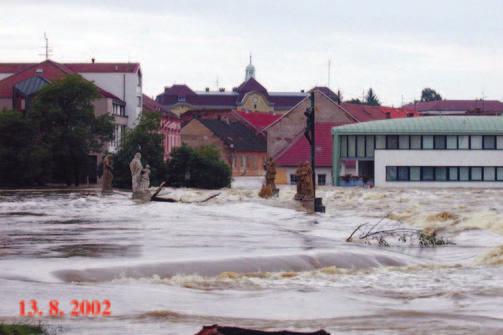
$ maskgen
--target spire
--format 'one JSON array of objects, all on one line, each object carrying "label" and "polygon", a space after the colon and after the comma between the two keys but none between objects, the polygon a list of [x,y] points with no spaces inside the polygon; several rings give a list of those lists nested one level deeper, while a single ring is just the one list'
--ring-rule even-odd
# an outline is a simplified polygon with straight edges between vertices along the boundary
[{"label": "spire", "polygon": [[253,64],[252,63],[252,55],[250,51],[249,58],[249,64],[246,68],[245,75],[245,81],[246,81],[251,78],[255,78],[255,68]]}]

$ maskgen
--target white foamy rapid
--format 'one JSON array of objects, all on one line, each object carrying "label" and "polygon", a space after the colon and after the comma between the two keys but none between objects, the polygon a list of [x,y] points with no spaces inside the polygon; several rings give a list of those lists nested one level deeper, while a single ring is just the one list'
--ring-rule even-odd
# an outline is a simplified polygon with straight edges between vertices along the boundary
[{"label": "white foamy rapid", "polygon": [[[68,312],[71,299],[109,299],[112,303],[112,316],[108,318],[41,318],[43,323],[65,334],[194,334],[205,324],[216,323],[264,329],[281,329],[313,330],[323,328],[334,334],[503,334],[503,204],[499,202],[503,195],[500,190],[398,190],[321,188],[319,192],[327,207],[327,214],[308,215],[292,200],[295,190],[289,186],[282,187],[279,198],[268,200],[259,199],[256,194],[260,184],[252,179],[237,179],[233,189],[210,191],[164,189],[162,195],[182,202],[137,204],[125,192],[103,197],[93,193],[3,193],[0,200],[0,321],[19,322],[19,299],[37,299],[42,308],[52,299],[58,299]],[[398,244],[385,248],[344,241],[362,223],[375,224],[381,220],[381,227],[397,226],[437,231],[440,236],[455,244],[434,248],[420,248],[412,244]]]}]

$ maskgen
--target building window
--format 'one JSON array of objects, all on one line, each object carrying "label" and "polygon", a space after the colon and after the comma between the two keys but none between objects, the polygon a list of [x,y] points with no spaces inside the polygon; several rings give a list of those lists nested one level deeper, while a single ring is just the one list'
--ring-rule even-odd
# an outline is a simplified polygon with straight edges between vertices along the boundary
[{"label": "building window", "polygon": [[471,136],[470,139],[470,148],[474,150],[478,150],[482,149],[482,136],[478,135],[474,136]]},{"label": "building window", "polygon": [[450,135],[452,136],[447,136],[447,140],[446,138],[447,144],[447,149],[457,149],[457,136],[454,136]]},{"label": "building window", "polygon": [[341,153],[341,157],[347,157],[348,155],[348,145],[347,136],[342,136],[340,137],[341,141],[341,149],[340,147]]},{"label": "building window", "polygon": [[324,174],[318,174],[317,177],[318,181],[318,185],[326,185],[326,175]]},{"label": "building window", "polygon": [[398,178],[397,171],[397,167],[391,166],[387,166],[386,169],[386,180],[389,181],[397,181],[397,176]]},{"label": "building window", "polygon": [[374,157],[374,136],[366,136],[366,157]]},{"label": "building window", "polygon": [[418,167],[396,166],[386,166],[386,181],[396,181],[403,182],[407,181],[416,182],[422,181],[429,182],[450,182],[454,181],[467,182],[473,181],[478,182],[482,181],[487,182],[503,181],[503,167],[436,167],[428,166]]},{"label": "building window", "polygon": [[409,136],[405,135],[401,135],[400,137],[399,135],[399,149],[409,149]]},{"label": "building window", "polygon": [[438,181],[447,181],[447,168],[445,167],[436,167],[435,170],[435,180]]},{"label": "building window", "polygon": [[458,179],[458,168],[456,167],[449,167],[449,180],[452,181],[457,181]]},{"label": "building window", "polygon": [[382,135],[378,135],[377,137],[376,135],[376,143],[375,148],[379,150],[380,149],[386,149],[386,136]]},{"label": "building window", "polygon": [[459,180],[462,181],[468,181],[470,180],[469,167],[460,167],[459,170]]},{"label": "building window", "polygon": [[503,150],[503,136],[497,136],[497,149],[501,150],[502,148]]},{"label": "building window", "polygon": [[137,107],[141,108],[142,106],[142,100],[141,96],[138,96],[137,99]]},{"label": "building window", "polygon": [[483,136],[483,149],[488,150],[492,150],[496,149],[496,137],[494,136]]},{"label": "building window", "polygon": [[480,181],[483,179],[482,172],[482,168],[480,167],[472,167],[470,173],[471,173],[470,178],[473,181]]},{"label": "building window", "polygon": [[290,177],[290,184],[292,185],[296,185],[298,181],[298,176],[295,174],[291,174]]},{"label": "building window", "polygon": [[434,179],[434,167],[422,167],[421,171],[422,175],[421,181],[433,181]]},{"label": "building window", "polygon": [[184,96],[178,96],[177,100],[179,101],[177,102],[185,102],[186,101],[186,97]]},{"label": "building window", "polygon": [[356,155],[356,137],[354,136],[348,136],[348,157],[355,157]]},{"label": "building window", "polygon": [[446,136],[437,135],[435,136],[434,137],[434,149],[437,150],[445,150],[446,148]]},{"label": "building window", "polygon": [[409,179],[409,168],[407,167],[397,167],[397,173],[399,182],[400,181],[408,181]]},{"label": "building window", "polygon": [[469,149],[469,136],[458,136],[458,148],[461,149]]},{"label": "building window", "polygon": [[496,177],[498,181],[503,181],[503,167],[497,167],[496,170]]},{"label": "building window", "polygon": [[484,181],[495,181],[496,179],[496,171],[494,167],[484,167],[483,173],[483,177]]},{"label": "building window", "polygon": [[386,137],[386,148],[389,150],[395,150],[399,148],[398,141],[398,136],[394,135],[389,135],[387,136]]},{"label": "building window", "polygon": [[410,180],[413,181],[420,181],[421,179],[421,168],[419,167],[410,167]]},{"label": "building window", "polygon": [[366,148],[365,147],[365,136],[357,136],[357,156],[361,158],[365,157]]},{"label": "building window", "polygon": [[426,135],[422,137],[422,148],[425,149],[433,149],[434,147],[434,143],[433,136],[429,135]]},{"label": "building window", "polygon": [[421,136],[419,135],[415,135],[410,137],[410,148],[414,150],[419,150],[422,148],[421,143]]}]

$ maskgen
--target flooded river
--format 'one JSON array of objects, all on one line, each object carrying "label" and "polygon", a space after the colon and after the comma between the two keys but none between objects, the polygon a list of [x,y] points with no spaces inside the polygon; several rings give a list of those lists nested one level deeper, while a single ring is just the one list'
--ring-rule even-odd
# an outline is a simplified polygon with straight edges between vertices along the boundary
[{"label": "flooded river", "polygon": [[[438,190],[320,189],[328,210],[326,214],[309,215],[299,210],[293,200],[294,188],[282,187],[279,199],[267,201],[256,197],[257,188],[241,185],[203,203],[190,203],[216,192],[183,191],[165,190],[182,203],[135,203],[126,192],[103,197],[93,193],[3,193],[0,200],[0,322],[40,321],[59,334],[194,334],[205,324],[220,324],[269,329],[316,330],[322,328],[334,334],[503,334],[503,190]],[[421,248],[414,243],[393,244],[387,248],[361,243],[346,243],[346,239],[359,224],[378,222],[384,227],[399,223],[404,227],[416,229],[434,229],[451,244],[434,248]],[[58,299],[64,312],[71,310],[71,300],[94,299],[111,301],[111,317],[19,317],[21,299],[35,299],[46,312],[49,300]]]}]

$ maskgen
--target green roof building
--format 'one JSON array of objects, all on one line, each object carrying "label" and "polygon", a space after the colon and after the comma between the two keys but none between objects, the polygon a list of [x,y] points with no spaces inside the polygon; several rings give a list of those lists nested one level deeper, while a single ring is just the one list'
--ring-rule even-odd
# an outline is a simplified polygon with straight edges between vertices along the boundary
[{"label": "green roof building", "polygon": [[333,183],[340,186],[370,183],[379,186],[450,187],[503,187],[503,117],[495,116],[433,116],[424,117],[381,120],[347,125],[332,128],[333,142]]}]

